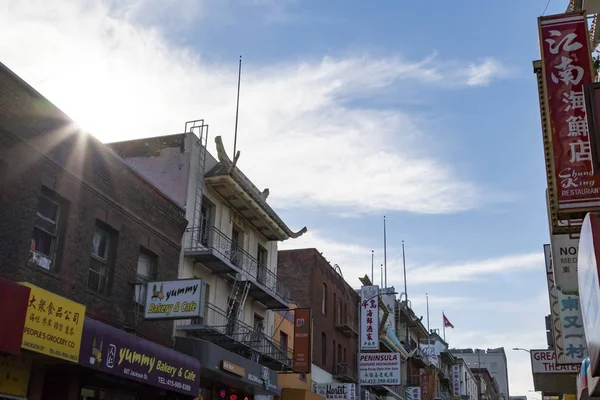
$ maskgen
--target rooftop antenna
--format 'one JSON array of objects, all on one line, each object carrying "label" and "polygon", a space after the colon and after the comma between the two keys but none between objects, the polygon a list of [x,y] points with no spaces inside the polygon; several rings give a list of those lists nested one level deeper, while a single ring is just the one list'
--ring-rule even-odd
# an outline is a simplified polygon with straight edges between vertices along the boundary
[{"label": "rooftop antenna", "polygon": [[238,130],[239,108],[240,91],[241,81],[242,57],[241,55],[239,59],[238,81],[237,90],[236,113],[235,118],[234,139],[234,143],[233,152],[234,158],[232,163],[231,170],[234,168],[238,160],[240,154],[237,150],[237,136]]},{"label": "rooftop antenna", "polygon": [[381,284],[381,288],[383,288],[383,279],[384,271],[383,264],[381,264],[381,271],[380,276]]},{"label": "rooftop antenna", "polygon": [[374,250],[372,250],[372,257],[371,274],[371,282],[375,281],[374,280]]},{"label": "rooftop antenna", "polygon": [[387,248],[386,229],[386,218],[384,215],[383,219],[383,223],[384,245],[384,270],[385,278],[384,283],[385,281],[385,286],[383,287],[387,288]]}]

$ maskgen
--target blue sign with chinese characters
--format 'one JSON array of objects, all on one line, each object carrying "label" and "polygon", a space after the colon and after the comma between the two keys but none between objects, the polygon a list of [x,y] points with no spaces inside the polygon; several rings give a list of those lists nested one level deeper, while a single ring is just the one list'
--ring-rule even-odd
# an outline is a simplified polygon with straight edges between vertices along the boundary
[{"label": "blue sign with chinese characters", "polygon": [[559,304],[559,314],[562,327],[563,343],[563,354],[557,354],[557,364],[580,364],[588,355],[582,316],[579,299],[579,296],[575,294],[566,294],[557,288],[557,292]]}]

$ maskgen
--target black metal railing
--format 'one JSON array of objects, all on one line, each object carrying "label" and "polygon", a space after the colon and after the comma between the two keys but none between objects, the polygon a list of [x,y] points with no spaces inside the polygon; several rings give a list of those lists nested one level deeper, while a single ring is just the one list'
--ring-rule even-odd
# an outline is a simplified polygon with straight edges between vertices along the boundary
[{"label": "black metal railing", "polygon": [[339,315],[339,314],[335,316],[336,326],[347,326],[352,329],[352,330],[357,331],[357,324],[355,320],[349,315]]},{"label": "black metal railing", "polygon": [[[283,348],[279,342],[233,316],[228,316],[227,312],[217,307],[210,303],[208,303],[205,315],[201,318],[190,320],[189,325],[202,325],[229,337],[235,341],[243,344],[255,351],[276,360],[291,368],[293,353],[291,348]],[[178,323],[179,327],[186,323]]]},{"label": "black metal railing", "polygon": [[334,366],[334,376],[339,377],[346,377],[351,379],[356,382],[356,373],[355,368],[353,368],[347,363],[339,363]]},{"label": "black metal railing", "polygon": [[214,227],[205,223],[198,227],[194,227],[186,229],[186,236],[185,251],[199,251],[211,249],[240,270],[245,275],[262,286],[266,292],[280,297],[287,302],[291,302],[291,293],[289,288],[285,283],[278,279],[277,275],[270,271],[267,266],[259,263],[257,259],[242,249],[233,241],[222,232]]}]

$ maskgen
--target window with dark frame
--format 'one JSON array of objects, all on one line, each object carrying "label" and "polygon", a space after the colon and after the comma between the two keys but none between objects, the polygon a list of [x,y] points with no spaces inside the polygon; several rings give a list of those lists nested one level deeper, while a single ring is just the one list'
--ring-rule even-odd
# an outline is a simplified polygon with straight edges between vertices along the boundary
[{"label": "window with dark frame", "polygon": [[212,224],[214,205],[207,198],[203,196],[202,199],[202,203],[200,213],[200,221],[198,221],[199,227],[199,239],[201,244],[206,247],[209,247],[210,235],[210,231]]},{"label": "window with dark frame", "polygon": [[106,229],[97,224],[95,228],[92,241],[92,245],[90,266],[88,272],[88,288],[99,293],[106,293],[108,282],[109,262],[110,248],[112,244],[112,234]]},{"label": "window with dark frame", "polygon": [[337,371],[336,358],[336,342],[337,341],[333,340],[332,353],[332,359],[334,370],[334,375]]},{"label": "window with dark frame", "polygon": [[258,243],[257,254],[257,280],[261,283],[266,283],[266,278],[268,267],[268,253],[266,249]]},{"label": "window with dark frame", "polygon": [[288,336],[286,333],[282,332],[280,332],[280,345],[281,351],[285,354],[287,353],[288,347]]},{"label": "window with dark frame", "polygon": [[140,249],[140,252],[138,256],[136,280],[135,293],[134,302],[140,306],[145,307],[147,298],[148,283],[156,279],[157,275],[157,256],[144,249]]},{"label": "window with dark frame", "polygon": [[59,204],[48,195],[41,193],[38,199],[35,222],[31,240],[29,262],[47,270],[51,270],[55,269],[54,263],[56,262],[56,251],[58,239],[58,233],[60,214],[61,209]]}]

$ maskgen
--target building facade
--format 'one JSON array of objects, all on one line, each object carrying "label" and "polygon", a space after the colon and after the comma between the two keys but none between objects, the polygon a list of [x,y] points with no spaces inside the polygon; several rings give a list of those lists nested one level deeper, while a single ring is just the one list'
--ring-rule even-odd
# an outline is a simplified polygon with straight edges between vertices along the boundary
[{"label": "building facade", "polygon": [[[198,394],[198,376],[179,384],[178,395],[161,383],[164,376],[157,372],[142,380],[113,365],[114,357],[120,353],[143,352],[149,358],[158,358],[191,371],[200,367],[197,361],[172,350],[172,323],[168,321],[144,321],[144,301],[139,295],[147,280],[175,280],[182,238],[187,223],[183,209],[92,136],[84,133],[61,111],[6,67],[0,64],[0,275],[3,279],[0,291],[26,289],[27,303],[22,314],[13,313],[11,321],[23,320],[18,339],[23,348],[9,351],[12,356],[0,355],[0,375],[6,376],[5,366],[19,366],[19,380],[13,380],[12,396],[33,399],[92,399],[140,394],[152,399],[180,396],[192,397]],[[122,359],[120,365],[143,375],[146,366],[129,359]],[[11,300],[11,308],[19,309],[17,300]],[[0,331],[11,329],[0,325]],[[7,339],[6,330],[0,337]]]},{"label": "building facade", "polygon": [[478,386],[476,377],[471,369],[463,359],[459,358],[456,364],[459,374],[459,397],[464,400],[478,400]]},{"label": "building facade", "polygon": [[463,359],[472,370],[476,368],[482,369],[486,369],[489,373],[497,382],[500,397],[504,400],[508,400],[510,396],[509,391],[509,385],[507,361],[506,354],[503,347],[485,350],[481,349],[451,349],[451,352],[457,357]]},{"label": "building facade", "polygon": [[292,370],[292,349],[276,336],[273,310],[289,310],[292,300],[290,289],[277,275],[277,242],[301,236],[307,228],[293,233],[267,203],[268,189],[261,191],[252,183],[228,156],[220,137],[216,137],[217,159],[206,150],[208,126],[200,120],[186,123],[185,133],[109,144],[111,148],[184,208],[189,223],[185,235],[179,265],[179,279],[200,278],[205,285],[204,306],[199,318],[177,321],[176,332],[176,349],[199,358],[203,367],[202,394],[203,399],[221,399],[224,392],[228,398],[256,396],[280,396],[281,390],[277,384],[277,372]]}]

